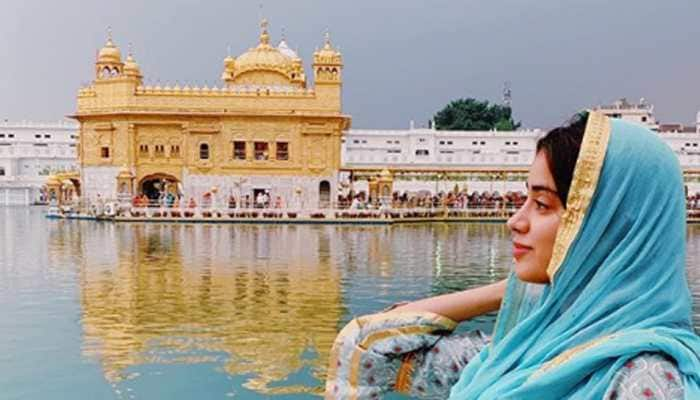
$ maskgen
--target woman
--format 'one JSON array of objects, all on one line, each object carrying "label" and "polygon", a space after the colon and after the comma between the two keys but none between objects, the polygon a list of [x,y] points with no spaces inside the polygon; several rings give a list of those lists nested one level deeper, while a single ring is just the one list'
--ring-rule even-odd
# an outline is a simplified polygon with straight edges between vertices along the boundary
[{"label": "woman", "polygon": [[[528,197],[521,209],[507,222],[513,237],[514,272],[505,283],[408,304],[383,315],[391,320],[403,316],[403,325],[393,328],[412,333],[405,322],[421,313],[459,321],[501,306],[491,343],[475,357],[455,365],[461,370],[459,381],[450,390],[451,399],[531,399],[700,398],[700,339],[692,332],[691,303],[685,272],[685,212],[682,176],[676,156],[656,135],[640,127],[592,113],[563,128],[555,129],[538,142],[537,153],[528,178]],[[397,375],[395,389],[432,367],[424,364]],[[433,388],[410,386],[407,392],[419,396]],[[415,358],[431,348],[412,349]],[[378,393],[349,388],[350,394]],[[331,365],[330,377],[338,379],[339,371]],[[376,333],[363,332],[362,344]],[[450,339],[434,341],[432,347]],[[362,352],[375,351],[369,345]]]}]

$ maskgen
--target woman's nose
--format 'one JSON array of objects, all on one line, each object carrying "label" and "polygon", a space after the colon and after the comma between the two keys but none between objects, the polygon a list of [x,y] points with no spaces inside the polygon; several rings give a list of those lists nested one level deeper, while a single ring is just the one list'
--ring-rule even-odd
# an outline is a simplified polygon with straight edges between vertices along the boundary
[{"label": "woman's nose", "polygon": [[517,210],[515,214],[508,219],[507,225],[510,230],[514,232],[523,233],[527,232],[528,227],[528,223],[526,218],[524,214],[525,214],[525,206],[524,206]]}]

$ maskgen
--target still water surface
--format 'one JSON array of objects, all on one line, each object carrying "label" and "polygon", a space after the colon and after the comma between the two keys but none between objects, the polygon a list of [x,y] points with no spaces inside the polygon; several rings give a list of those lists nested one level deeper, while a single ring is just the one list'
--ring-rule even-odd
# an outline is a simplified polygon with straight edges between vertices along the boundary
[{"label": "still water surface", "polygon": [[[396,301],[421,298],[503,279],[510,268],[510,249],[507,228],[497,224],[442,224],[384,227],[121,224],[46,220],[40,208],[0,208],[0,386],[4,399],[44,398],[48,399],[259,398],[296,399],[321,394],[328,353],[337,331],[354,316],[377,311]],[[694,325],[700,329],[700,227],[688,228],[688,267],[695,306]],[[463,327],[489,329],[493,319],[487,316]]]}]

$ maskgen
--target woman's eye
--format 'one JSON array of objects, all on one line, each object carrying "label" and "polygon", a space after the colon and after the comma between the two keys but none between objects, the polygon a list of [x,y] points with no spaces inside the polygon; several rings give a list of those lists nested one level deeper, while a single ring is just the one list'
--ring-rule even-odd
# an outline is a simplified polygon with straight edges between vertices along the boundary
[{"label": "woman's eye", "polygon": [[545,210],[549,208],[548,205],[540,201],[535,200],[537,210]]}]

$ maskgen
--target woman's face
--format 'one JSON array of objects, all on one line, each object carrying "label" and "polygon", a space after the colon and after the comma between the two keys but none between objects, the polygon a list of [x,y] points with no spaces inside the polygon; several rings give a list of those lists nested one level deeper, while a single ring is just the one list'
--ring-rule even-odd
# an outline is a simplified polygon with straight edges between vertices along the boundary
[{"label": "woman's face", "polygon": [[513,249],[513,254],[516,266],[515,271],[521,281],[536,283],[549,283],[549,278],[546,272],[547,267],[551,258],[557,231],[564,208],[557,194],[555,183],[548,166],[546,154],[540,150],[536,156],[534,161],[530,168],[527,184],[528,195],[525,204],[506,222],[512,233]]}]

